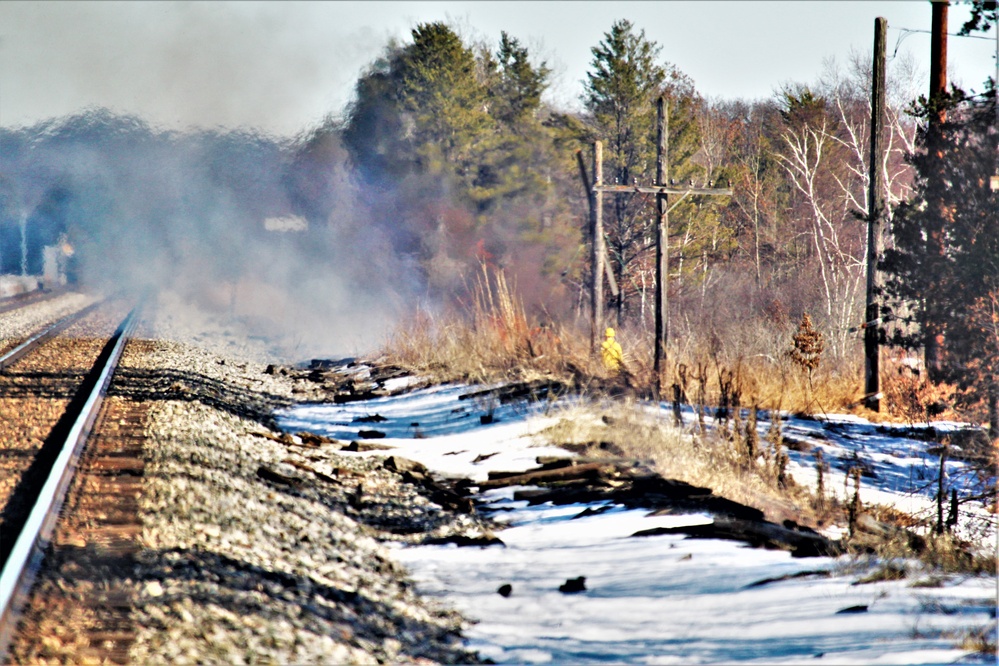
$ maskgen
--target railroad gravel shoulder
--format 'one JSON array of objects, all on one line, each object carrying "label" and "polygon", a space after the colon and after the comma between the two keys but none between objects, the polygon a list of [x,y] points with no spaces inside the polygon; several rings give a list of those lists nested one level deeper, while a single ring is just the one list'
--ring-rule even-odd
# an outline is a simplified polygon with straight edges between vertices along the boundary
[{"label": "railroad gravel shoulder", "polygon": [[323,398],[322,389],[298,373],[282,373],[250,359],[255,355],[224,356],[198,345],[142,339],[126,347],[121,380],[111,392],[149,402],[144,489],[140,510],[143,523],[142,546],[134,578],[136,637],[129,659],[136,663],[393,663],[474,662],[476,657],[461,646],[462,617],[416,595],[403,568],[390,557],[385,541],[413,541],[431,535],[477,532],[484,529],[473,516],[442,510],[377,459],[339,455],[337,443],[305,443],[271,431],[271,409],[297,401]]},{"label": "railroad gravel shoulder", "polygon": [[97,297],[93,295],[74,292],[67,292],[54,298],[31,303],[17,309],[6,312],[0,318],[0,351],[5,351],[14,346],[20,339],[28,336],[44,326],[72,313],[80,310],[96,301]]}]

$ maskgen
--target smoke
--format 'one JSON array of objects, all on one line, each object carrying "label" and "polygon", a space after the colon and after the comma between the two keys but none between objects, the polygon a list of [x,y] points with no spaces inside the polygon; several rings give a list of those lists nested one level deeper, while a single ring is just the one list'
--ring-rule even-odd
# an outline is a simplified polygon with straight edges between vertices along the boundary
[{"label": "smoke", "polygon": [[280,141],[248,130],[175,132],[156,131],[140,119],[97,109],[20,129],[0,131],[0,264],[5,272],[20,272],[20,220],[26,219],[27,271],[38,274],[42,271],[44,247],[71,245],[72,257],[64,259],[69,276],[85,287],[109,291],[169,290],[193,307],[239,324],[244,334],[265,337],[296,358],[365,352],[378,343],[411,297],[417,281],[358,200],[346,158],[334,133],[321,129],[297,141]]},{"label": "smoke", "polygon": [[[515,276],[514,283],[546,300],[536,268],[546,258],[527,248],[517,229],[523,219],[537,222],[539,202],[527,201],[489,219],[452,192],[447,177],[411,174],[356,186],[354,170],[332,121],[290,140],[300,129],[304,107],[320,119],[337,106],[326,92],[348,87],[362,66],[383,52],[388,35],[369,28],[330,39],[330,5],[322,3],[287,4],[175,2],[0,3],[0,22],[19,28],[0,37],[0,120],[8,129],[0,131],[0,273],[42,273],[48,248],[73,247],[66,269],[81,285],[108,290],[150,287],[180,293],[179,301],[239,322],[253,334],[281,340],[294,356],[347,354],[369,350],[417,296],[443,301],[465,293],[468,269],[493,256]],[[78,111],[81,98],[95,105]]]},{"label": "smoke", "polygon": [[0,24],[9,28],[0,32],[0,121],[4,126],[29,125],[43,118],[73,114],[87,107],[105,107],[120,113],[137,114],[157,126],[183,131],[192,127],[253,127],[284,136],[293,136],[310,122],[318,122],[332,109],[342,106],[355,76],[388,38],[388,29],[350,28],[337,23],[337,15],[357,15],[357,8],[320,3],[154,2],[47,2],[0,2]]}]

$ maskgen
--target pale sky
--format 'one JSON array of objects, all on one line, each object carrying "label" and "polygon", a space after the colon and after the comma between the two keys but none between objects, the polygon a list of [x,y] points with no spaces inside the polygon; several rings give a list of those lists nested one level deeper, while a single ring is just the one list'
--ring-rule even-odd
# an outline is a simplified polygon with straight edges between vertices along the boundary
[{"label": "pale sky", "polygon": [[[875,17],[888,18],[888,57],[913,57],[922,71],[919,93],[928,87],[929,34],[903,33],[900,29],[930,30],[931,6],[927,0],[795,1],[550,2],[266,2],[108,2],[4,2],[0,2],[0,126],[15,127],[97,106],[138,115],[159,128],[248,127],[288,137],[317,124],[326,114],[340,114],[351,98],[355,80],[393,38],[406,42],[416,23],[450,20],[466,38],[483,39],[494,48],[503,29],[551,64],[557,74],[549,99],[566,109],[577,104],[595,47],[616,19],[627,18],[662,47],[661,57],[692,77],[699,92],[712,98],[767,98],[784,82],[816,82],[829,58],[845,64],[851,49],[867,54],[872,47]],[[949,63],[952,76],[968,88],[983,91],[983,81],[995,71],[995,30],[980,39],[950,37]],[[966,4],[950,7],[950,32],[957,32],[969,13]]]}]

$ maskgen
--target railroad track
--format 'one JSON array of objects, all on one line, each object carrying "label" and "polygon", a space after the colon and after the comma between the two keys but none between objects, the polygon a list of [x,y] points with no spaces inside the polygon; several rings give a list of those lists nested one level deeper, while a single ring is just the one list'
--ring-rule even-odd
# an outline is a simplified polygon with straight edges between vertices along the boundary
[{"label": "railroad track", "polygon": [[17,345],[0,355],[0,370],[4,369],[21,359],[46,341],[52,338],[73,324],[81,320],[91,312],[97,309],[102,304],[98,302],[61,318],[38,331]]},{"label": "railroad track", "polygon": [[39,290],[2,298],[0,298],[0,313],[6,312],[25,307],[32,304],[54,299],[67,291],[62,288],[52,290]]},{"label": "railroad track", "polygon": [[[66,574],[75,571],[90,575],[104,567],[123,567],[134,550],[139,527],[135,518],[141,473],[141,446],[144,411],[140,403],[104,398],[123,350],[138,320],[138,306],[115,328],[107,310],[120,306],[96,304],[59,321],[0,357],[0,441],[5,442],[0,453],[0,569],[0,662],[32,663],[47,658],[72,655],[74,660],[121,663],[127,659],[128,636],[127,605],[104,585],[88,594],[85,580],[78,590],[67,590]],[[82,624],[89,629],[66,640],[74,615],[103,616]],[[103,335],[85,329],[90,325],[104,329]]]}]

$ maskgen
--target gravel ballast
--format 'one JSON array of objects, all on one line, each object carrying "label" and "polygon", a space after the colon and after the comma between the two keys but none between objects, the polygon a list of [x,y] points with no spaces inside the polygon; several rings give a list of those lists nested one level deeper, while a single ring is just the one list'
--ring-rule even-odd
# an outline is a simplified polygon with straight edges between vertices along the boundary
[{"label": "gravel ballast", "polygon": [[339,455],[340,442],[305,442],[272,430],[271,410],[297,401],[322,399],[322,389],[302,372],[268,367],[266,350],[237,344],[222,326],[206,331],[201,320],[193,337],[190,320],[159,313],[126,349],[120,380],[111,392],[148,402],[142,518],[142,546],[134,576],[136,638],[128,658],[135,663],[394,663],[475,662],[476,658],[461,646],[462,617],[416,595],[403,568],[390,557],[385,541],[407,541],[481,529],[474,517],[441,509],[379,459]]}]

